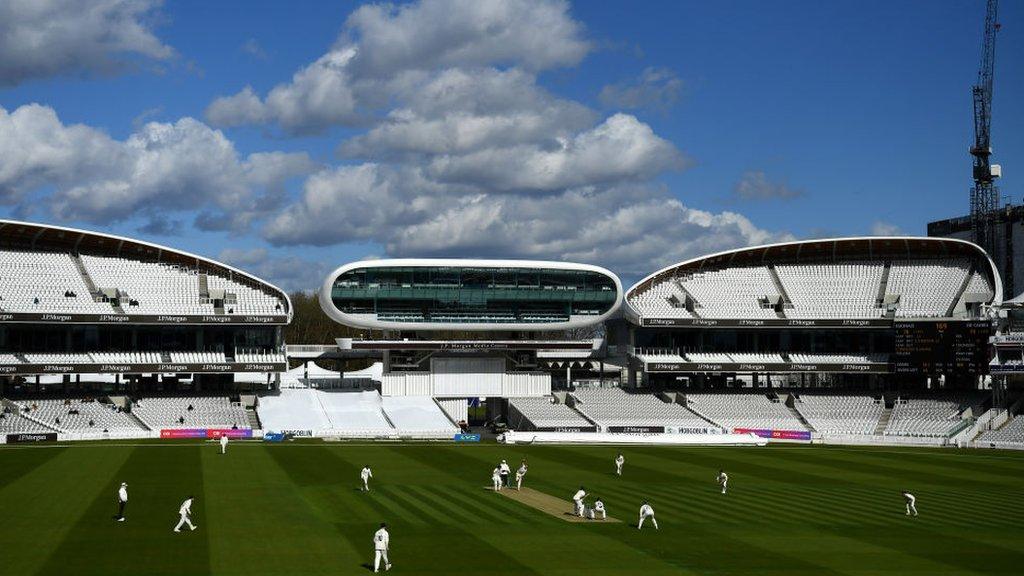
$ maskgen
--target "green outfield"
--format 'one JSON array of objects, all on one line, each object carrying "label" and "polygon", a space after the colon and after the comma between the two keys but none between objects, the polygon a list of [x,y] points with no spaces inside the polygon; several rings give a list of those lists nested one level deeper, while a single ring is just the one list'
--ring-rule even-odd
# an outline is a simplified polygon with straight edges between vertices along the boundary
[{"label": "green outfield", "polygon": [[[755,574],[802,575],[857,574],[1020,574],[1024,569],[1024,495],[1024,454],[879,448],[829,448],[786,445],[766,448],[699,448],[627,447],[624,477],[613,475],[615,447],[512,447],[497,445],[360,445],[316,443],[272,445],[235,442],[224,457],[212,443],[91,444],[71,446],[0,447],[0,575],[273,575],[366,574],[372,557],[371,535],[381,520],[391,526],[392,574],[482,575]],[[604,499],[617,524],[572,523],[488,491],[491,469],[503,457],[514,467],[524,457],[530,462],[527,486],[567,500],[580,484]],[[181,500],[194,493],[196,532],[172,534]],[[662,529],[636,531],[636,516],[642,498],[652,502]],[[119,482],[129,483],[128,522],[113,522]],[[917,495],[920,517],[906,518],[899,492],[904,487]],[[367,463],[375,470],[371,494],[358,491],[358,470]],[[730,493],[720,495],[714,479],[720,466],[730,474]]]}]

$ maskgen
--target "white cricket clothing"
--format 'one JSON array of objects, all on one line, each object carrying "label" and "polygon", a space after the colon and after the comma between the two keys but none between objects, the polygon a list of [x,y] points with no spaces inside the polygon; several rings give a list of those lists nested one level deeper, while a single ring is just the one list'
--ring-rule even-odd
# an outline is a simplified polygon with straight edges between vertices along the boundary
[{"label": "white cricket clothing", "polygon": [[190,498],[184,501],[179,509],[180,519],[173,531],[180,531],[182,526],[187,525],[191,530],[195,530],[196,528],[192,523],[190,519],[190,512],[192,503],[192,499]]},{"label": "white cricket clothing", "polygon": [[909,515],[917,516],[918,514],[916,507],[916,498],[913,494],[907,493],[902,493],[905,499],[906,507],[906,514]]},{"label": "white cricket clothing", "polygon": [[389,542],[390,538],[386,528],[381,528],[376,531],[373,538],[375,554],[374,559],[374,572],[378,572],[382,559],[385,566],[385,570],[389,570],[391,566],[388,555]]},{"label": "white cricket clothing", "polygon": [[590,519],[595,519],[596,516],[600,516],[602,519],[607,519],[606,511],[603,503],[601,500],[597,500],[589,511],[589,515]]},{"label": "white cricket clothing", "polygon": [[371,469],[368,467],[364,467],[360,473],[360,477],[362,481],[364,490],[369,492],[368,480],[373,477]]},{"label": "white cricket clothing", "polygon": [[718,476],[717,479],[721,487],[721,491],[723,494],[726,493],[728,480],[728,475],[722,471]]},{"label": "white cricket clothing", "polygon": [[118,491],[119,502],[128,502],[128,495],[126,487],[122,485]]},{"label": "white cricket clothing", "polygon": [[222,455],[226,452],[226,448],[229,440],[227,435],[226,434],[222,434],[220,438],[220,443]]},{"label": "white cricket clothing", "polygon": [[580,489],[574,494],[573,499],[576,516],[584,516],[584,505],[583,500],[587,493],[582,489]]},{"label": "white cricket clothing", "polygon": [[510,467],[507,463],[503,461],[499,466],[499,471],[503,474],[509,474],[511,471]]},{"label": "white cricket clothing", "polygon": [[638,529],[642,529],[643,524],[647,518],[650,518],[652,523],[656,529],[660,529],[659,528],[656,518],[654,516],[654,512],[652,507],[648,504],[643,504],[640,509],[640,516],[639,520]]},{"label": "white cricket clothing", "polygon": [[179,515],[190,515],[191,506],[193,501],[193,498],[187,498],[182,504],[179,509]]}]

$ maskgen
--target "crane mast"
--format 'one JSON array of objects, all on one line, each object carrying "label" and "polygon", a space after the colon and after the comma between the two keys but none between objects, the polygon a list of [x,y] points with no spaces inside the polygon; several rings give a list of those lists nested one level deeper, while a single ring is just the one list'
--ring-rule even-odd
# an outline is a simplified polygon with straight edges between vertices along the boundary
[{"label": "crane mast", "polygon": [[971,191],[971,217],[973,236],[973,241],[984,249],[990,256],[995,257],[998,219],[998,211],[1001,205],[999,190],[994,181],[1002,174],[1000,166],[991,164],[990,157],[992,152],[990,138],[996,32],[1000,27],[997,21],[997,0],[987,0],[983,46],[977,84],[972,87],[975,139],[969,153],[973,156],[973,173],[974,185]]}]

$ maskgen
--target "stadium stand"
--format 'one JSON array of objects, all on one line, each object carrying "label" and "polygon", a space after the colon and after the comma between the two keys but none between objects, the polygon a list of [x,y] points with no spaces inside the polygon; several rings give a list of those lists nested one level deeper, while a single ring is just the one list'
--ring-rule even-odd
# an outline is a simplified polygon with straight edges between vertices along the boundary
[{"label": "stadium stand", "polygon": [[876,299],[884,268],[882,262],[867,262],[853,261],[837,264],[779,264],[775,269],[792,302],[792,308],[785,311],[787,317],[798,318],[880,318],[884,311],[876,306]]},{"label": "stadium stand", "polygon": [[48,427],[22,416],[15,412],[5,412],[0,415],[0,434],[39,433],[47,433],[56,432],[55,428]]},{"label": "stadium stand", "polygon": [[169,355],[172,363],[193,363],[197,364],[206,363],[210,364],[217,363],[223,363],[227,362],[226,355],[222,352],[170,352]]},{"label": "stadium stand", "polygon": [[235,361],[241,363],[285,363],[286,357],[283,352],[262,350],[255,349],[251,350],[246,350],[238,349],[235,353]]},{"label": "stadium stand", "polygon": [[388,419],[395,429],[401,433],[408,432],[443,437],[449,437],[457,432],[457,427],[453,423],[430,397],[422,396],[408,396],[404,397],[382,397],[382,408]]},{"label": "stadium stand", "polygon": [[236,427],[240,429],[250,428],[248,417],[244,407],[225,396],[192,396],[190,397],[146,397],[139,399],[133,404],[132,411],[141,421],[153,430],[180,428],[229,428]]},{"label": "stadium stand", "polygon": [[680,280],[681,286],[692,295],[698,304],[697,315],[707,318],[777,318],[776,311],[762,304],[772,299],[778,299],[780,295],[771,278],[768,269],[764,267],[741,267],[698,273]]},{"label": "stadium stand", "polygon": [[1024,417],[1018,415],[1011,419],[999,429],[984,431],[976,441],[980,442],[1011,444],[1015,444],[1024,445]]},{"label": "stadium stand", "polygon": [[798,395],[793,406],[815,430],[822,434],[848,434],[869,435],[874,433],[884,409],[884,400],[866,395],[844,395],[810,394],[803,393]]},{"label": "stadium stand", "polygon": [[741,428],[787,430],[803,431],[807,429],[799,419],[782,403],[763,394],[739,394],[686,393],[687,408],[704,418],[724,428],[730,429]]},{"label": "stadium stand", "polygon": [[111,304],[94,301],[88,287],[69,254],[52,252],[8,251],[0,249],[0,312],[35,312],[99,314],[112,312]]},{"label": "stadium stand", "polygon": [[130,415],[117,409],[114,404],[82,399],[38,399],[34,400],[22,400],[15,403],[23,409],[28,408],[28,412],[32,417],[62,432],[97,432],[105,430],[113,432],[123,430],[138,431],[143,429]]},{"label": "stadium stand", "polygon": [[948,437],[966,424],[960,414],[970,405],[969,396],[956,396],[949,398],[898,398],[894,405],[890,419],[884,431],[885,436]]},{"label": "stadium stand", "polygon": [[818,354],[796,353],[789,353],[788,355],[791,361],[795,363],[830,364],[830,363],[839,364],[883,363],[889,362],[887,355],[881,354]]},{"label": "stadium stand", "polygon": [[897,317],[942,317],[946,315],[947,310],[956,298],[970,271],[970,265],[967,259],[957,258],[941,262],[922,260],[894,261],[891,268],[887,293],[899,296],[899,306],[896,313]]},{"label": "stadium stand", "polygon": [[510,411],[509,424],[513,429],[524,430],[547,428],[569,428],[588,427],[592,425],[577,412],[565,404],[557,403],[550,397],[534,398],[509,398]]},{"label": "stadium stand", "polygon": [[681,427],[709,428],[708,423],[679,404],[667,403],[650,394],[631,394],[619,388],[579,388],[571,394],[579,402],[575,407],[588,418],[604,428],[615,427],[672,426]]}]

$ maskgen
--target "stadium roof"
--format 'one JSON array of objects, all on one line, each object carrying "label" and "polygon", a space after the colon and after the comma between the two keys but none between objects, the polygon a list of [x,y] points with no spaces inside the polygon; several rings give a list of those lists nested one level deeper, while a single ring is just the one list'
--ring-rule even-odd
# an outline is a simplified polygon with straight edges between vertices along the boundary
[{"label": "stadium roof", "polygon": [[770,263],[831,260],[912,258],[926,256],[963,256],[983,259],[988,265],[995,292],[994,303],[1000,303],[1003,298],[1003,288],[998,269],[989,256],[977,245],[967,241],[951,238],[929,237],[845,237],[787,242],[735,249],[698,257],[665,267],[640,280],[626,292],[626,300],[639,291],[644,291],[663,279],[685,273]]},{"label": "stadium roof", "polygon": [[286,303],[289,321],[293,313],[291,301],[286,292],[266,281],[246,272],[214,260],[184,251],[140,240],[98,232],[37,223],[0,219],[0,248],[46,251],[63,251],[179,265],[208,271],[277,295]]}]

